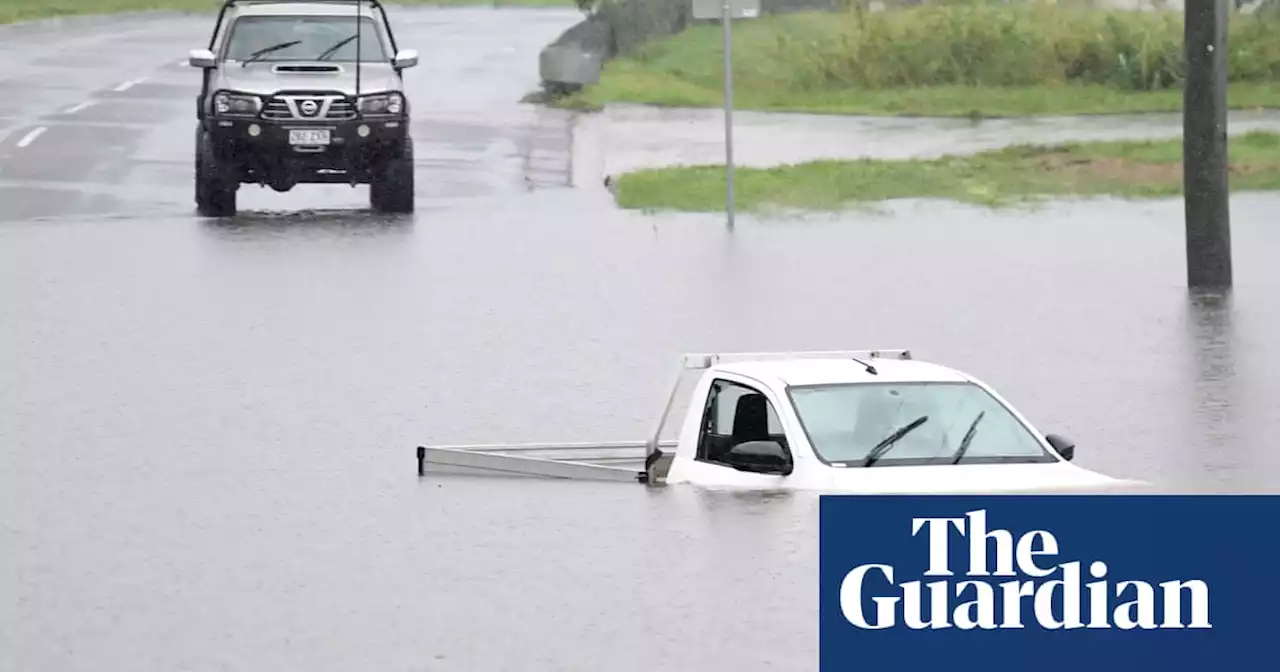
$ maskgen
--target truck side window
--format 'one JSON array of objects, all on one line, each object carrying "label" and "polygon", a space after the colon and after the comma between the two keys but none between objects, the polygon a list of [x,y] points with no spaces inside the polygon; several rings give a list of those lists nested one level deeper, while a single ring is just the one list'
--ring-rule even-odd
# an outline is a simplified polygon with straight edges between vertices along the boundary
[{"label": "truck side window", "polygon": [[726,463],[724,457],[732,447],[744,442],[759,440],[774,440],[789,450],[785,436],[775,410],[763,393],[753,387],[721,379],[713,381],[704,413],[696,460],[720,464]]}]

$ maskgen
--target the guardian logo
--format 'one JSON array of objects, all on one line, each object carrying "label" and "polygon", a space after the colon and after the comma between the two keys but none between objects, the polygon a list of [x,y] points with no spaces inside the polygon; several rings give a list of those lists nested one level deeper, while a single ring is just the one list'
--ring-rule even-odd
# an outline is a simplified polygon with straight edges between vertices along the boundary
[{"label": "the guardian logo", "polygon": [[[1158,583],[1158,589],[1147,582],[1128,580],[1112,584],[1107,578],[1109,568],[1103,560],[1089,562],[1087,572],[1095,580],[1082,584],[1082,561],[1054,563],[1052,559],[1059,553],[1058,542],[1049,531],[1036,530],[1016,538],[1004,529],[987,530],[986,510],[976,510],[954,518],[912,518],[912,536],[927,532],[929,555],[926,577],[954,577],[947,556],[952,527],[968,542],[968,580],[955,582],[948,580],[895,582],[895,568],[886,564],[862,564],[846,574],[840,586],[840,606],[845,618],[857,628],[876,630],[895,628],[900,622],[910,629],[1021,629],[1028,600],[1035,623],[1046,629],[1209,629],[1209,588],[1203,580],[1171,580]],[[871,617],[864,611],[864,598],[868,596],[875,606]],[[989,542],[994,542],[994,571],[989,562]],[[1183,609],[1183,596],[1189,597],[1190,610]],[[987,577],[1011,577],[999,583]],[[926,591],[928,619],[924,616]],[[1002,615],[997,621],[997,604]],[[1020,575],[1031,580],[1017,580]]]}]

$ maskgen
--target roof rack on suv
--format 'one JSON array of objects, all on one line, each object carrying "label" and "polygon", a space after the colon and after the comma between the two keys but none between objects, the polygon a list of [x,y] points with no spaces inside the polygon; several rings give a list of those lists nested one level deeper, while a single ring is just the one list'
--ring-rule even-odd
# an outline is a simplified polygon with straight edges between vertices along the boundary
[{"label": "roof rack on suv", "polygon": [[378,0],[224,0],[223,5],[224,8],[234,5],[241,4],[340,4],[347,4],[368,3],[375,7],[382,8],[382,3]]}]

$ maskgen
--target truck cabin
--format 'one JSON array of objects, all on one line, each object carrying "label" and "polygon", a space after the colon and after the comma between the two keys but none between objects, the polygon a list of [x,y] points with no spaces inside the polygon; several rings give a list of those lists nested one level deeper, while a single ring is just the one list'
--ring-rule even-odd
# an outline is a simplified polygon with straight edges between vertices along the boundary
[{"label": "truck cabin", "polygon": [[1057,437],[1049,437],[1048,445],[1064,454],[1055,455],[1031,426],[985,385],[949,368],[918,361],[876,359],[871,374],[865,364],[851,360],[821,360],[735,363],[709,368],[699,388],[705,391],[691,458],[700,463],[765,474],[788,475],[802,462],[807,468],[1055,463],[1071,457],[1070,445]]}]

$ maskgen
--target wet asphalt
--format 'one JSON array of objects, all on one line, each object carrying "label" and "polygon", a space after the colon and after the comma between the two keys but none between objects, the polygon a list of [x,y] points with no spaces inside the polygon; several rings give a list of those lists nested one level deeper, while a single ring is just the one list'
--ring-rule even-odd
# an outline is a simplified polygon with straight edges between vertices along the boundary
[{"label": "wet asphalt", "polygon": [[0,543],[4,582],[0,645],[12,670],[704,670],[811,669],[816,653],[816,502],[811,496],[735,496],[675,488],[455,477],[416,479],[412,450],[417,444],[641,438],[650,430],[682,351],[904,347],[985,378],[1044,429],[1073,437],[1081,465],[1178,489],[1269,492],[1280,490],[1280,303],[1277,299],[1280,196],[1242,193],[1232,203],[1237,289],[1229,300],[1190,300],[1184,287],[1181,203],[1095,200],[1003,212],[912,200],[838,215],[742,217],[731,234],[716,215],[651,215],[616,210],[602,188],[570,187],[577,157],[603,151],[575,145],[569,116],[514,103],[536,84],[536,50],[579,18],[575,11],[398,10],[398,36],[424,54],[409,83],[417,104],[419,212],[407,219],[370,215],[362,189],[303,186],[287,194],[247,188],[237,219],[198,219],[190,195],[195,73],[178,63],[207,38],[208,22],[197,18],[139,19],[5,33],[0,47],[0,355]]}]

